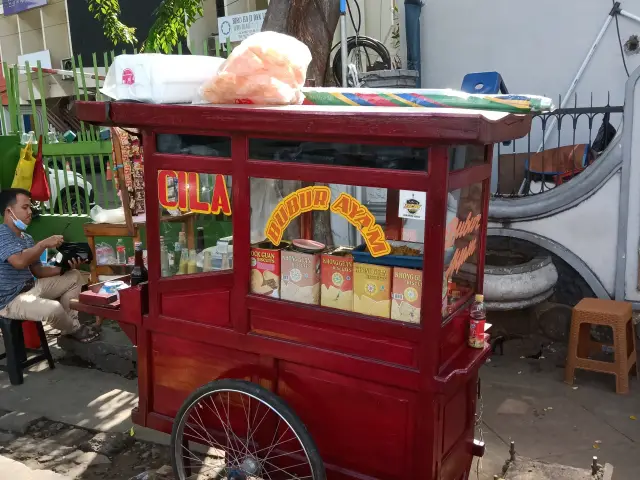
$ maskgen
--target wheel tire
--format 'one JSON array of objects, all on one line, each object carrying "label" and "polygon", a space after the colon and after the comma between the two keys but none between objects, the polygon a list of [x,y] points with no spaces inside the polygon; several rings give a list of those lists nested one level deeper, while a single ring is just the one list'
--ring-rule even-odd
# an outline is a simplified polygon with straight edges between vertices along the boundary
[{"label": "wheel tire", "polygon": [[[65,213],[72,214],[88,214],[88,209],[84,195],[84,190],[78,188],[78,197],[76,201],[75,189],[73,189],[69,198],[71,205],[71,211]],[[68,209],[67,199],[69,192],[64,189],[60,194],[60,200],[62,203],[62,209],[64,213]]]},{"label": "wheel tire", "polygon": [[314,480],[326,480],[326,475],[324,465],[317,448],[305,425],[284,400],[266,389],[254,383],[242,380],[224,379],[211,382],[194,391],[185,401],[176,416],[173,425],[170,443],[171,453],[171,462],[174,474],[178,480],[178,459],[176,453],[176,445],[182,445],[182,438],[178,438],[180,426],[185,416],[195,404],[204,397],[219,391],[236,391],[251,395],[269,406],[286,421],[291,429],[299,439],[308,457]]}]

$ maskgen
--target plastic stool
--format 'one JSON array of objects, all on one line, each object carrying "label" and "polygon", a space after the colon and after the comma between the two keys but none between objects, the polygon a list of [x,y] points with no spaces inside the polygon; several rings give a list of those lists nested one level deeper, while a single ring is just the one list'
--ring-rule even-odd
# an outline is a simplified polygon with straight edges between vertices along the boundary
[{"label": "plastic stool", "polygon": [[[635,366],[636,374],[640,377],[637,366],[636,344],[632,318],[632,307],[630,303],[592,298],[585,298],[574,307],[572,317],[570,338],[565,369],[565,382],[572,386],[574,382],[575,368],[616,375],[616,393],[621,394],[629,393],[629,373]],[[604,344],[591,339],[591,325],[600,325],[612,327],[613,332],[614,362],[606,362],[593,360],[587,357],[596,352],[601,352]]]},{"label": "plastic stool", "polygon": [[[24,369],[42,361],[46,360],[51,369],[55,368],[54,362],[48,344],[42,323],[38,322],[25,321],[8,319],[0,317],[0,328],[2,332],[4,343],[5,353],[0,354],[0,360],[6,359],[6,366],[0,365],[0,371],[5,371],[9,373],[10,381],[12,385],[19,385],[24,382],[23,373]],[[23,322],[34,323],[37,330],[40,341],[41,349],[36,350],[25,347],[23,329]],[[37,353],[31,358],[27,359],[27,353]]]},{"label": "plastic stool", "polygon": [[461,91],[471,94],[509,94],[508,90],[501,75],[497,72],[479,72],[475,73],[470,73],[464,76],[461,88]]}]

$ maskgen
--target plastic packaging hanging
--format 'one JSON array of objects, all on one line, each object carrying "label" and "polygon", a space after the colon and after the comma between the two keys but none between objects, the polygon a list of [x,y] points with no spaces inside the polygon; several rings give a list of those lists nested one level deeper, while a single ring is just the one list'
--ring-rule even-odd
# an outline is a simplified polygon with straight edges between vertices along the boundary
[{"label": "plastic packaging hanging", "polygon": [[220,104],[230,104],[241,103],[246,104],[279,105],[301,104],[305,98],[300,91],[305,82],[307,69],[312,59],[310,50],[305,44],[290,36],[274,32],[259,32],[249,37],[236,47],[216,74],[209,81],[205,82],[200,91],[203,100],[209,103]]}]

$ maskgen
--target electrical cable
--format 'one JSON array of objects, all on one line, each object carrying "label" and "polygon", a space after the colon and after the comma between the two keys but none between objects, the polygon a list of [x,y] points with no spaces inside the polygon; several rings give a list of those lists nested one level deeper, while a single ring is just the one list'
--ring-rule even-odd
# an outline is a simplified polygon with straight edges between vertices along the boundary
[{"label": "electrical cable", "polygon": [[[353,50],[361,47],[374,51],[380,58],[383,64],[383,69],[391,69],[391,58],[388,49],[379,41],[369,37],[363,36],[358,37],[352,36],[347,39],[347,48],[348,54]],[[334,57],[332,65],[333,74],[337,85],[341,85],[342,83],[341,65],[342,65],[341,57],[338,53]],[[338,44],[332,48],[332,52],[339,45]]]},{"label": "electrical cable", "polygon": [[623,45],[621,38],[621,35],[619,25],[618,13],[615,9],[616,5],[615,0],[611,0],[614,7],[614,11],[612,12],[613,18],[614,16],[616,26],[618,42],[620,50],[622,60],[625,71],[628,78],[630,75],[626,62]]}]

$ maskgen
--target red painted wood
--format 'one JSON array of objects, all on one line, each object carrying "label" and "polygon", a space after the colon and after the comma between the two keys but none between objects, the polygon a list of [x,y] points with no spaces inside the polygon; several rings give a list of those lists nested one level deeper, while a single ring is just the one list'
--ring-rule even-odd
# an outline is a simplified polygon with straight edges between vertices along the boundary
[{"label": "red painted wood", "polygon": [[227,158],[211,157],[203,157],[191,155],[161,154],[155,154],[153,165],[159,170],[176,170],[188,172],[207,173],[213,174],[228,175],[232,174],[232,160]]},{"label": "red painted wood", "polygon": [[339,465],[345,469],[375,478],[392,480],[411,479],[411,453],[414,440],[414,425],[412,420],[418,407],[416,393],[351,378],[324,370],[284,362],[279,366],[282,371],[279,393],[296,412],[300,412],[301,419],[312,433],[325,461]]},{"label": "red painted wood", "polygon": [[247,137],[235,135],[232,140],[233,173],[232,196],[234,214],[233,219],[233,230],[234,242],[233,259],[235,282],[232,297],[231,318],[235,329],[241,333],[248,333],[249,327],[248,312],[245,305],[246,297],[249,291],[250,275],[250,217],[251,213],[250,194],[250,181],[247,173],[248,141]]},{"label": "red painted wood", "polygon": [[370,334],[351,329],[314,324],[297,319],[292,321],[272,317],[267,314],[261,315],[253,313],[250,317],[251,327],[251,332],[259,335],[286,340],[302,344],[359,356],[407,366],[417,368],[417,360],[416,355],[417,345],[406,341],[394,340],[382,335]]},{"label": "red painted wood", "polygon": [[[219,326],[231,326],[230,311],[230,291],[227,289],[208,289],[195,292],[166,292],[162,294],[160,311],[161,315],[173,318],[189,321]],[[188,304],[189,308],[185,308]]]},{"label": "red painted wood", "polygon": [[[142,128],[144,141],[149,263],[149,285],[119,309],[120,321],[137,338],[140,401],[133,415],[135,422],[169,433],[171,421],[184,399],[199,386],[219,378],[245,378],[265,386],[284,398],[307,425],[327,466],[329,480],[378,479],[463,480],[470,469],[478,370],[490,352],[466,347],[468,325],[466,304],[442,322],[441,302],[447,191],[474,183],[484,182],[479,267],[484,256],[492,147],[485,147],[486,164],[448,174],[448,149],[455,145],[476,144],[485,145],[526,135],[530,129],[531,117],[509,115],[491,122],[478,113],[403,109],[349,109],[161,106],[120,103],[107,104],[79,102],[78,111],[82,120]],[[397,217],[397,189],[428,191],[422,325],[411,325],[350,313],[291,303],[249,294],[250,180],[252,176],[290,180],[383,187],[390,191],[387,216],[389,238],[399,237],[402,223]],[[189,170],[232,175],[234,271],[160,278],[157,173],[159,169]],[[430,147],[428,173],[320,165],[296,164],[248,160],[248,139],[267,138]],[[155,151],[156,132],[224,136],[232,139],[232,159],[160,154]],[[311,235],[307,224],[303,234]]]},{"label": "red painted wood", "polygon": [[318,306],[302,305],[291,302],[278,300],[257,295],[249,295],[245,302],[250,310],[261,310],[267,312],[276,311],[281,318],[296,319],[308,321],[345,327],[355,330],[380,334],[391,338],[395,338],[418,342],[421,334],[419,326],[380,318],[375,318],[351,312],[345,312],[340,310],[323,308]]},{"label": "red painted wood", "polygon": [[341,167],[341,174],[336,177],[336,167],[327,165],[305,164],[303,168],[297,169],[302,165],[297,165],[293,170],[291,164],[271,161],[259,161],[253,160],[248,162],[248,172],[251,177],[268,178],[281,178],[286,179],[294,177],[305,182],[332,183],[337,183],[345,185],[355,185],[369,187],[390,188],[410,190],[426,190],[428,176],[426,172],[418,171],[391,171],[384,169],[353,167]]},{"label": "red painted wood", "polygon": [[334,136],[356,140],[358,135],[365,137],[374,136],[395,142],[410,139],[442,144],[490,144],[522,137],[529,133],[531,125],[531,117],[524,115],[506,115],[500,120],[488,120],[480,111],[460,110],[455,115],[449,109],[440,109],[329,107],[317,107],[301,106],[291,107],[211,106],[158,105],[120,102],[108,103],[98,102],[76,102],[77,116],[85,121],[101,124],[111,123],[122,126],[160,127],[167,131],[177,128],[195,131],[206,130],[209,126],[224,127],[225,131],[250,134],[258,132],[280,138],[283,132],[294,135]]},{"label": "red painted wood", "polygon": [[388,240],[401,240],[402,238],[403,219],[398,216],[399,208],[399,190],[395,189],[387,189],[387,205],[385,227],[385,235]]},{"label": "red painted wood", "polygon": [[449,190],[451,191],[456,190],[468,185],[480,182],[491,177],[491,163],[484,163],[486,164],[473,166],[468,168],[452,172],[449,177]]}]

